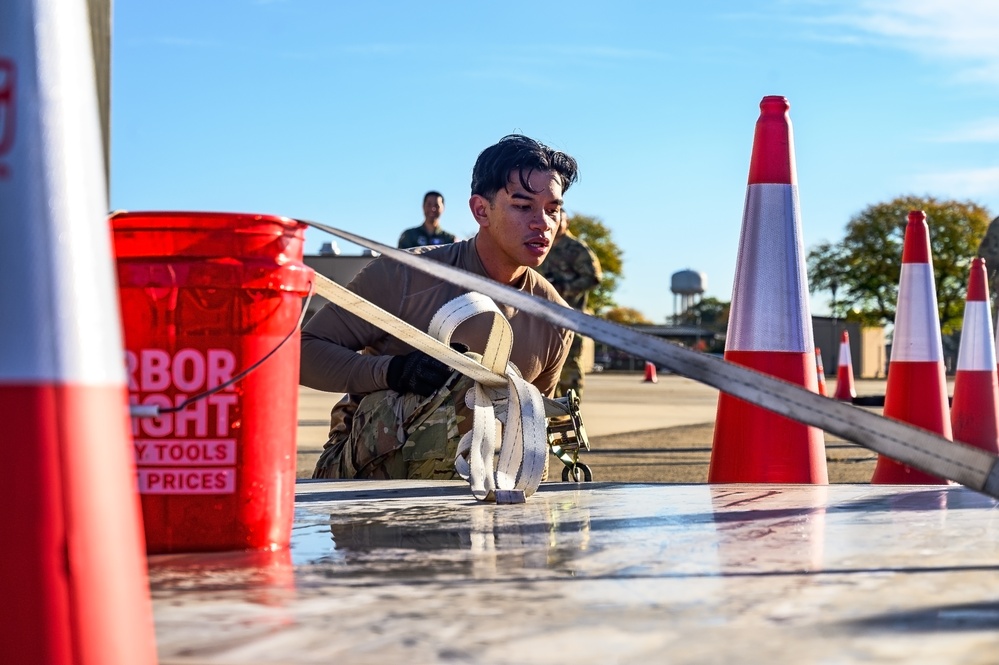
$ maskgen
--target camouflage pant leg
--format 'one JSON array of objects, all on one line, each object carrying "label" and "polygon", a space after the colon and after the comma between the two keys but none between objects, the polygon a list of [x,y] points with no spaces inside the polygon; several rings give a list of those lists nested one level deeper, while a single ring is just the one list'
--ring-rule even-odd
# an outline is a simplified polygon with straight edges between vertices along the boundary
[{"label": "camouflage pant leg", "polygon": [[465,416],[456,412],[456,404],[463,411],[465,393],[472,384],[471,380],[455,373],[445,386],[429,397],[410,394],[401,395],[391,390],[377,391],[364,397],[353,416],[350,431],[335,433],[327,443],[317,463],[313,478],[417,479],[449,480],[459,477],[454,468],[454,461],[460,436],[459,423],[463,423]]},{"label": "camouflage pant leg", "polygon": [[558,397],[564,396],[569,389],[575,390],[580,399],[583,391],[584,377],[584,373],[582,369],[581,357],[582,351],[582,337],[578,334],[575,335],[568,355],[565,363],[562,368],[558,384],[555,395]]}]

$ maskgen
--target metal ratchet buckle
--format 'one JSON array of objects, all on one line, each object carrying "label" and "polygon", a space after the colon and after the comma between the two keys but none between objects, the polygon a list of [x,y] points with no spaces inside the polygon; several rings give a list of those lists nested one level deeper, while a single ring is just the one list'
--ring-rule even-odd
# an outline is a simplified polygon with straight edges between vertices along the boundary
[{"label": "metal ratchet buckle", "polygon": [[548,441],[552,453],[562,461],[565,466],[562,473],[562,480],[566,482],[592,481],[592,473],[588,466],[578,461],[580,448],[589,451],[590,447],[579,409],[580,400],[575,390],[569,389],[564,396],[546,400],[547,431]]}]

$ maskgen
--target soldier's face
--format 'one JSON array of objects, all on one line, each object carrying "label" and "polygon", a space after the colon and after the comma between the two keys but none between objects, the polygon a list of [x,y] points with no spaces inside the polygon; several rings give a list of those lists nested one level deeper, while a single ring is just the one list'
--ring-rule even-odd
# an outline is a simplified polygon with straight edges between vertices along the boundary
[{"label": "soldier's face", "polygon": [[479,195],[472,196],[472,210],[481,229],[482,241],[479,248],[488,252],[491,258],[511,268],[536,267],[541,264],[550,249],[557,228],[562,201],[562,188],[560,176],[551,171],[533,171],[529,177],[530,191],[521,184],[519,173],[511,174],[507,187],[498,191],[491,203]]},{"label": "soldier's face", "polygon": [[426,220],[434,221],[439,220],[444,210],[444,202],[441,196],[429,196],[424,199],[423,207],[424,215]]}]

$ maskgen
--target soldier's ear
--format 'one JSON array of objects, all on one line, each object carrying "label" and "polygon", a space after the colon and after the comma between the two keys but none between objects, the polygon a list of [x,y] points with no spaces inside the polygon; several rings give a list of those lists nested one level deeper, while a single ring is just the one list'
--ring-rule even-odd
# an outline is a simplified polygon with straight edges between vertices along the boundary
[{"label": "soldier's ear", "polygon": [[474,218],[481,228],[485,228],[489,226],[489,211],[491,206],[488,200],[484,197],[475,193],[469,200],[469,207]]}]

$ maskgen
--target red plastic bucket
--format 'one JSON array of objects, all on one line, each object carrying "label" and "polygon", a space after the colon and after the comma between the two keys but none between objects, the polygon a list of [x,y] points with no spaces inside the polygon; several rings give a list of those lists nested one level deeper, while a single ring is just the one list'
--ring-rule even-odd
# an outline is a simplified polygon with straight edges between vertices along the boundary
[{"label": "red plastic bucket", "polygon": [[[136,212],[111,215],[124,331],[130,402],[173,409],[191,398],[215,390],[174,413],[164,412],[157,418],[132,418],[132,432],[148,553],[284,548],[289,545],[294,501],[299,353],[299,323],[303,295],[307,295],[313,272],[302,263],[305,225],[286,218],[244,214],[173,212]],[[261,365],[227,387],[218,388],[259,361]]]}]

